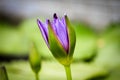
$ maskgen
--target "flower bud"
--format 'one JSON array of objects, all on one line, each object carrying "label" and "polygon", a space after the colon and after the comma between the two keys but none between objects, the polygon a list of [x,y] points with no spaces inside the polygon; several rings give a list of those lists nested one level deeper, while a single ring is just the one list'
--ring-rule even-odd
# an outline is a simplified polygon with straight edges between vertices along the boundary
[{"label": "flower bud", "polygon": [[36,74],[40,71],[41,67],[41,62],[39,54],[37,51],[35,44],[33,44],[33,45],[30,52],[29,57],[29,61],[32,69]]},{"label": "flower bud", "polygon": [[66,65],[70,65],[72,59],[75,46],[76,41],[76,37],[75,32],[72,27],[68,18],[66,14],[62,19],[59,19],[56,14],[53,15],[53,20],[51,23],[50,20],[46,20],[45,24],[44,22],[43,24],[40,20],[37,20],[38,24],[39,27],[43,37],[46,43],[53,55],[61,64]]}]

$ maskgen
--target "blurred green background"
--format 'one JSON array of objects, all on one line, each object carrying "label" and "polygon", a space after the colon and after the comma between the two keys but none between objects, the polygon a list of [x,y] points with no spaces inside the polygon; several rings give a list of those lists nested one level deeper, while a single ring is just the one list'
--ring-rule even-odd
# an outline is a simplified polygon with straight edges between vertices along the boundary
[{"label": "blurred green background", "polygon": [[[29,61],[28,60],[28,56],[30,52],[31,43],[33,40],[37,47],[38,53],[40,54],[41,62],[41,69],[39,73],[40,80],[66,80],[66,77],[65,72],[63,66],[58,63],[54,58],[45,43],[42,37],[36,21],[37,18],[42,19],[42,21],[45,21],[44,16],[25,18],[24,18],[19,21],[19,18],[15,17],[10,18],[12,17],[5,16],[0,19],[0,66],[3,65],[6,67],[7,73],[9,80],[35,80],[35,76],[33,72],[30,67]],[[120,78],[120,22],[118,21],[112,21],[108,23],[109,24],[102,26],[105,28],[101,29],[97,29],[93,27],[90,23],[90,22],[80,20],[75,17],[75,19],[72,19],[71,22],[76,33],[76,45],[73,57],[73,61],[71,65],[72,74],[73,80],[119,80]],[[99,27],[100,25],[98,24],[97,25],[93,25]],[[3,15],[4,14],[0,15],[3,16]]]}]

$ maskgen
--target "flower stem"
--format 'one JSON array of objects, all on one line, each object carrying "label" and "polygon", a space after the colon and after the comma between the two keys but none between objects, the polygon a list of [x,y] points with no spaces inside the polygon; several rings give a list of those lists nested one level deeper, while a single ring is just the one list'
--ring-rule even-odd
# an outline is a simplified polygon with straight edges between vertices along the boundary
[{"label": "flower stem", "polygon": [[35,74],[36,80],[40,80],[39,79],[38,73]]},{"label": "flower stem", "polygon": [[70,65],[68,66],[64,66],[66,72],[67,80],[72,80],[71,71]]}]

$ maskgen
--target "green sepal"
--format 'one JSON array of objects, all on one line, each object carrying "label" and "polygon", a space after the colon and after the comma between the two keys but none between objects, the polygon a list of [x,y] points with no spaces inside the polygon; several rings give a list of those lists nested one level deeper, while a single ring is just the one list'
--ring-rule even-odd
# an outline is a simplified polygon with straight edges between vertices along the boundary
[{"label": "green sepal", "polygon": [[69,42],[69,50],[68,55],[71,60],[72,58],[74,51],[76,40],[76,35],[74,30],[66,14],[65,16],[65,20],[67,27],[68,34]]},{"label": "green sepal", "polygon": [[69,62],[66,62],[66,59],[68,54],[67,53],[58,39],[56,33],[55,35],[55,31],[54,31],[50,22],[49,20],[48,23],[49,37],[48,36],[49,40],[48,38],[49,42],[49,47],[53,55],[61,64],[65,65]]},{"label": "green sepal", "polygon": [[40,56],[34,43],[33,44],[31,50],[30,49],[29,60],[30,64],[33,71],[34,72],[37,74],[40,70],[41,68],[41,63]]}]

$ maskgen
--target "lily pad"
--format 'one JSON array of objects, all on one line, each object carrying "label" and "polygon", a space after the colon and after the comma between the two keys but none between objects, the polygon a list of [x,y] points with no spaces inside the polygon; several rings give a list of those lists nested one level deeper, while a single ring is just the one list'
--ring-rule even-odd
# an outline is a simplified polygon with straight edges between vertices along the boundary
[{"label": "lily pad", "polygon": [[[35,80],[35,75],[30,68],[30,64],[26,61],[13,61],[15,62],[8,63],[4,63],[4,64],[6,67],[9,79],[10,80]],[[73,63],[71,66],[73,80],[85,80],[91,77],[102,76],[106,76],[108,74],[107,71],[101,68],[94,65],[82,63]],[[39,76],[40,80],[66,80],[66,76],[65,71],[63,66],[58,63],[57,63],[53,61],[43,61],[42,64],[42,68],[40,72],[39,71]]]}]

